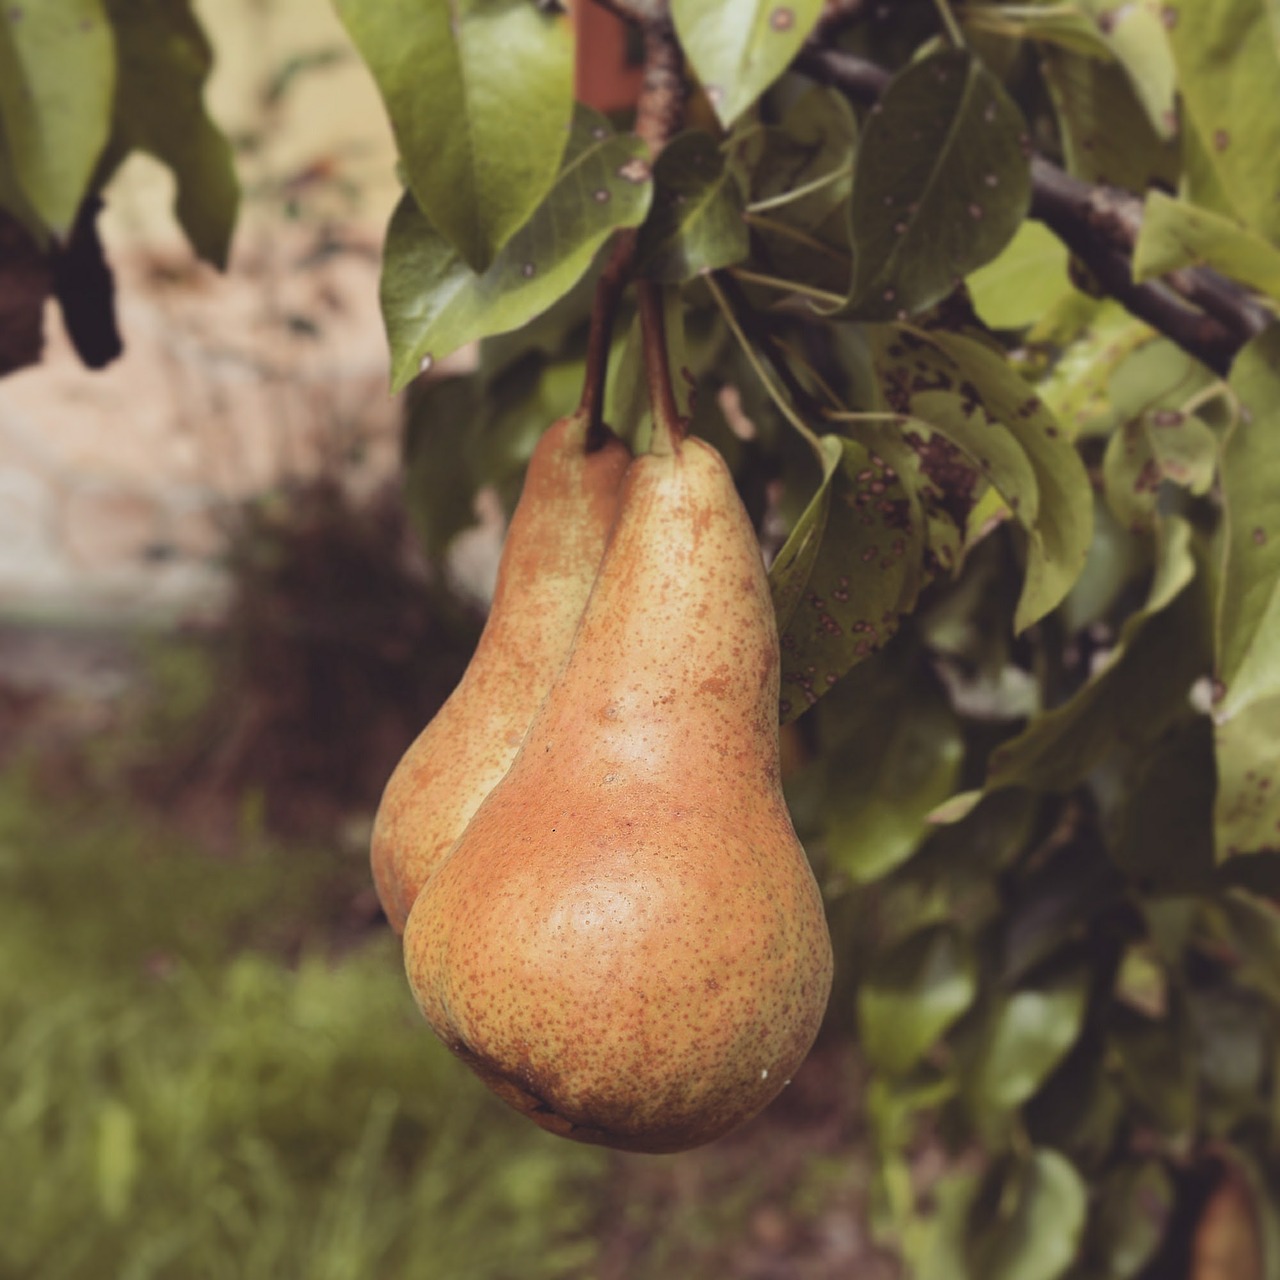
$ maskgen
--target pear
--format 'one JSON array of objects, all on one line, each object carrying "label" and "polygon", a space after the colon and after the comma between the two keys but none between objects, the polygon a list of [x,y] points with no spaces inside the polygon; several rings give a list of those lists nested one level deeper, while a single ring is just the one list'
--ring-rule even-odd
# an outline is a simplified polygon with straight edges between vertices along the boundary
[{"label": "pear", "polygon": [[637,1151],[670,1152],[710,1141],[762,1109],[789,1080],[815,1039],[831,987],[832,953],[819,890],[790,820],[779,782],[779,642],[758,542],[721,456],[698,439],[661,435],[625,476],[618,519],[566,664],[538,711],[518,755],[414,904],[404,936],[405,965],[415,999],[438,1036],[506,1101],[560,1136]]},{"label": "pear", "polygon": [[564,661],[594,580],[616,511],[620,483],[631,456],[626,446],[606,429],[591,431],[584,414],[558,420],[538,439],[504,545],[491,610],[475,652],[458,686],[409,748],[387,783],[374,821],[370,859],[377,893],[392,927],[400,933],[416,896],[484,799],[509,768],[535,712]]}]

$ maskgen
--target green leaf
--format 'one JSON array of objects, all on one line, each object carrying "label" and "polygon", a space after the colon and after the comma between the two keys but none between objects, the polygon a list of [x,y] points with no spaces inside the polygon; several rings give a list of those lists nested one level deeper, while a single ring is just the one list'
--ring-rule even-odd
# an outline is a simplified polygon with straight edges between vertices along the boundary
[{"label": "green leaf", "polygon": [[1168,1017],[1153,1021],[1126,1009],[1116,1009],[1110,1038],[1112,1058],[1125,1092],[1129,1111],[1154,1125],[1166,1136],[1175,1140],[1186,1140],[1195,1129],[1197,1108],[1198,1080],[1185,1014],[1176,1003]]},{"label": "green leaf", "polygon": [[816,85],[790,104],[779,125],[763,126],[746,117],[728,144],[735,161],[749,176],[751,205],[756,207],[748,214],[752,233],[775,276],[824,290],[845,292],[851,267],[847,206],[852,186],[852,164],[858,128],[847,100],[830,89]]},{"label": "green leaf", "polygon": [[946,51],[919,60],[898,73],[868,118],[858,148],[850,215],[855,254],[853,283],[840,314],[861,319],[887,319],[927,308],[949,294],[959,279],[997,256],[1021,225],[1031,200],[1026,128],[1021,114],[994,77],[965,51]]},{"label": "green leaf", "polygon": [[999,1193],[999,1211],[992,1222],[978,1222],[970,1211],[969,1273],[984,1280],[1054,1280],[1063,1275],[1076,1257],[1082,1241],[1087,1211],[1087,1193],[1082,1179],[1071,1162],[1052,1149],[1038,1149],[1017,1166]]},{"label": "green leaf", "polygon": [[1280,695],[1280,453],[1275,446],[1280,434],[1280,324],[1274,325],[1247,345],[1237,357],[1229,381],[1239,400],[1238,417],[1225,436],[1222,459],[1222,485],[1226,517],[1223,538],[1223,559],[1216,622],[1217,675],[1223,690],[1216,712],[1220,724],[1230,719],[1251,702]]},{"label": "green leaf", "polygon": [[962,25],[968,29],[1016,40],[1027,39],[1060,46],[1092,57],[1109,60],[1112,56],[1110,47],[1095,22],[1078,7],[1020,5],[1015,13],[994,4],[965,6],[961,14]]},{"label": "green leaf", "polygon": [[601,116],[580,106],[561,173],[546,200],[481,275],[471,270],[446,239],[433,228],[409,193],[402,198],[392,218],[385,247],[382,280],[382,306],[392,352],[392,387],[402,388],[425,365],[444,357],[469,341],[520,327],[564,295],[588,269],[597,250],[615,228],[638,226],[647,212],[652,190],[641,140],[613,134]]},{"label": "green leaf", "polygon": [[1098,1280],[1132,1280],[1147,1265],[1164,1239],[1174,1208],[1175,1188],[1167,1169],[1160,1160],[1150,1159],[1127,1161],[1111,1171],[1100,1184],[1097,1212],[1090,1234],[1090,1254],[1097,1259],[1102,1269]]},{"label": "green leaf", "polygon": [[1210,913],[1209,923],[1218,948],[1236,956],[1238,961],[1234,976],[1242,984],[1262,993],[1274,1004],[1280,1006],[1280,911],[1275,902],[1242,889],[1234,889],[1227,892]]},{"label": "green leaf", "polygon": [[1214,853],[1213,818],[1216,792],[1220,794],[1221,780],[1215,788],[1213,726],[1206,716],[1191,716],[1135,755],[1133,766],[1126,778],[1119,827],[1110,849],[1116,863],[1143,891],[1186,892],[1204,889],[1212,880]]},{"label": "green leaf", "polygon": [[481,409],[476,381],[469,378],[440,378],[412,391],[405,422],[404,466],[404,499],[408,515],[429,562],[438,562],[454,536],[475,522],[473,503],[479,484],[470,467],[466,442]]},{"label": "green leaf", "polygon": [[952,926],[939,924],[916,933],[876,960],[858,994],[859,1042],[871,1066],[894,1075],[905,1074],[972,1003],[977,991],[976,964],[967,940]]},{"label": "green leaf", "polygon": [[1241,854],[1280,851],[1280,733],[1280,694],[1256,700],[1217,724],[1213,733],[1217,776],[1217,790],[1213,815],[1216,856],[1219,862]]},{"label": "green leaf", "polygon": [[133,1198],[140,1168],[137,1120],[132,1110],[118,1099],[108,1098],[99,1108],[96,1150],[98,1199],[104,1215],[111,1221],[119,1221],[127,1211]]},{"label": "green leaf", "polygon": [[[115,41],[101,0],[36,0],[0,7],[0,128],[19,189],[44,224],[60,237],[68,234],[108,136],[112,96],[116,80]],[[8,206],[20,216],[22,209]]]},{"label": "green leaf", "polygon": [[1184,713],[1191,684],[1203,673],[1204,658],[1196,641],[1200,629],[1195,594],[1186,590],[1196,571],[1190,550],[1190,530],[1183,522],[1171,521],[1162,542],[1157,569],[1145,607],[1128,618],[1107,664],[1065,703],[1032,719],[1022,734],[1004,743],[991,755],[987,788],[1012,785],[1057,792],[1070,790],[1085,778],[1097,762],[1118,745],[1152,740],[1173,718]]},{"label": "green leaf", "polygon": [[673,0],[671,12],[679,40],[722,124],[731,125],[791,64],[822,13],[822,0]]},{"label": "green leaf", "polygon": [[1151,408],[1121,425],[1109,440],[1102,464],[1106,497],[1118,522],[1133,533],[1152,530],[1157,520],[1157,502],[1161,483],[1168,481],[1198,495],[1207,492],[1214,478],[1218,459],[1218,441],[1212,430],[1198,417],[1173,408]]},{"label": "green leaf", "polygon": [[1090,182],[1102,182],[1140,192],[1155,184],[1174,186],[1179,173],[1179,153],[1176,141],[1163,139],[1153,126],[1123,67],[1060,49],[1048,49],[1040,64],[1061,129],[1067,169],[1074,175]]},{"label": "green leaf", "polygon": [[954,790],[963,756],[963,743],[958,722],[939,683],[921,666],[890,653],[849,673],[832,697],[839,737],[827,750],[827,840],[833,865],[859,883],[878,879],[911,856],[929,830],[930,811]]},{"label": "green leaf", "polygon": [[109,160],[112,168],[136,148],[153,156],[171,169],[176,183],[176,215],[196,254],[217,267],[225,267],[240,195],[231,146],[204,110],[203,94],[213,61],[211,48],[187,0],[107,0],[117,37],[119,62]]},{"label": "green leaf", "polygon": [[573,112],[573,40],[567,21],[525,0],[336,0],[337,8],[359,52],[372,71],[389,115],[409,186],[426,217],[471,268],[482,272],[534,211],[555,183]]},{"label": "green leaf", "polygon": [[673,139],[662,151],[654,167],[653,207],[638,236],[637,257],[639,268],[648,277],[670,283],[682,283],[696,275],[741,261],[748,253],[748,232],[742,216],[745,203],[738,172],[727,163],[719,146],[707,133],[691,130]]},{"label": "green leaf", "polygon": [[1156,190],[1147,194],[1142,226],[1134,252],[1133,265],[1134,280],[1140,282],[1186,266],[1210,266],[1232,279],[1280,299],[1280,250],[1247,228],[1226,217],[1173,198]]},{"label": "green leaf", "polygon": [[[1155,333],[1113,301],[1095,303],[1076,292],[1071,300],[1088,308],[1066,340],[1047,376],[1036,387],[1043,401],[1072,437],[1103,433],[1111,424],[1114,416],[1107,388],[1114,371],[1131,353],[1154,341]],[[1028,342],[1053,341],[1041,330],[1048,326],[1043,322],[1028,334]],[[1051,325],[1055,318],[1052,313],[1047,324]]]},{"label": "green leaf", "polygon": [[1167,0],[1162,9],[1170,31],[1183,105],[1204,145],[1204,151],[1232,205],[1251,227],[1273,242],[1280,245],[1280,170],[1274,162],[1280,151],[1280,51],[1273,0],[1235,0],[1207,4],[1200,0]]},{"label": "green leaf", "polygon": [[1269,1085],[1266,1076],[1277,1021],[1263,1000],[1255,993],[1232,986],[1224,986],[1192,992],[1188,1000],[1189,1021],[1195,1046],[1195,1060],[1203,1104],[1202,1126],[1213,1136],[1226,1137],[1239,1126],[1251,1120],[1266,1122]]},{"label": "green leaf", "polygon": [[[935,409],[951,404],[942,422],[929,424],[946,433],[958,431],[961,420],[968,421],[980,440],[985,432],[988,444],[975,458],[979,468],[1000,490],[1027,534],[1028,550],[1026,575],[1015,618],[1015,629],[1020,632],[1059,604],[1084,567],[1092,534],[1092,495],[1085,469],[1076,451],[1044,404],[1000,355],[967,337],[939,330],[916,334],[903,330],[887,348],[880,369],[887,400],[895,410],[930,420],[920,401]],[[1011,437],[1025,457],[1026,467],[1013,467],[1008,441]],[[999,448],[1007,464],[997,473],[995,449]],[[936,392],[961,396],[959,410],[954,399],[944,402]],[[1034,477],[1034,488],[1027,486],[1027,476]],[[984,457],[991,465],[982,469]]]},{"label": "green leaf", "polygon": [[1053,303],[1072,289],[1067,273],[1068,252],[1060,240],[1041,223],[1028,220],[1022,224],[1014,237],[999,256],[970,275],[966,281],[975,308],[986,323],[998,329],[1024,328],[1043,316]]},{"label": "green leaf", "polygon": [[[848,101],[841,94],[823,86],[814,86],[790,103],[777,126],[745,121],[730,141],[735,156],[740,157],[750,176],[752,203],[782,201],[767,211],[770,218],[782,218],[809,227],[816,227],[847,200],[852,189],[852,168],[857,138],[857,124]],[[814,189],[793,199],[793,193],[812,184]]]},{"label": "green leaf", "polygon": [[912,607],[921,582],[924,529],[918,507],[902,476],[882,458],[855,441],[828,435],[822,438],[824,473],[822,484],[776,559],[770,577],[775,600],[787,619],[780,631],[782,658],[782,720],[787,723],[817,701],[845,672],[883,646],[896,630],[900,615]]},{"label": "green leaf", "polygon": [[964,1067],[963,1093],[984,1129],[1031,1098],[1080,1036],[1087,1004],[1089,972],[1072,968],[1045,985],[1023,987],[1008,994],[994,996],[983,1013]]},{"label": "green leaf", "polygon": [[1085,1033],[1029,1103],[1025,1111],[1029,1134],[1036,1143],[1056,1146],[1085,1168],[1095,1169],[1111,1156],[1126,1115],[1125,1101],[1105,1057],[1103,1043],[1086,1028]]},{"label": "green leaf", "polygon": [[1085,0],[1105,32],[1106,43],[1122,65],[1154,131],[1162,138],[1171,138],[1176,134],[1178,125],[1175,104],[1177,74],[1167,32],[1157,4],[1133,4],[1115,8],[1110,0]]}]

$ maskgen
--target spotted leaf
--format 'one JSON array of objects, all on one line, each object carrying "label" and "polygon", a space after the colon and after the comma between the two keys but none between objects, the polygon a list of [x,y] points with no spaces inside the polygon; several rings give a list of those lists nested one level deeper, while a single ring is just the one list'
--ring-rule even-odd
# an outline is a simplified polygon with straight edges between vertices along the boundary
[{"label": "spotted leaf", "polygon": [[736,119],[789,67],[821,14],[823,0],[672,0],[672,16],[681,43],[720,121],[727,126]]},{"label": "spotted leaf", "polygon": [[775,596],[790,613],[781,630],[782,660],[781,718],[788,722],[814,703],[851,667],[880,648],[896,631],[901,614],[913,605],[920,584],[924,531],[917,501],[892,466],[857,441],[824,436],[824,480],[778,557],[771,577]]},{"label": "spotted leaf", "polygon": [[850,211],[854,258],[853,281],[841,314],[864,319],[886,319],[922,310],[943,298],[962,277],[996,257],[1021,225],[1030,202],[1028,140],[1022,115],[990,72],[964,51],[948,51],[921,59],[900,72],[869,115],[858,146]]},{"label": "spotted leaf", "polygon": [[648,210],[652,186],[643,143],[631,136],[615,135],[601,116],[580,106],[564,164],[548,197],[483,274],[471,270],[446,238],[431,226],[410,193],[405,194],[392,217],[385,246],[381,289],[383,312],[392,351],[392,383],[401,388],[424,366],[472,340],[515,329],[537,316],[566,293],[585,274],[597,250],[614,229],[639,225]]}]

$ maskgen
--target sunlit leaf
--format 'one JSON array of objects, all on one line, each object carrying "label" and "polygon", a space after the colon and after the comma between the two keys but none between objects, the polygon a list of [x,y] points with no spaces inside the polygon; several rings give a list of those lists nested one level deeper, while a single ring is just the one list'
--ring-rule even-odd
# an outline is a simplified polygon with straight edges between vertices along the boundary
[{"label": "sunlit leaf", "polygon": [[1024,121],[998,81],[966,52],[951,50],[920,59],[898,74],[868,118],[857,151],[850,226],[855,250],[853,281],[841,314],[867,319],[887,319],[925,309],[949,293],[959,279],[994,258],[1011,239],[1025,216],[1031,194]]},{"label": "sunlit leaf", "polygon": [[1052,304],[1072,288],[1067,273],[1068,253],[1061,241],[1041,223],[1027,220],[1019,229],[1013,239],[995,259],[968,276],[966,283],[977,311],[986,323],[998,329],[1021,328],[1042,317]]},{"label": "sunlit leaf", "polygon": [[652,190],[640,140],[614,134],[597,114],[580,107],[563,168],[546,200],[482,275],[471,270],[444,237],[434,230],[409,193],[402,198],[392,218],[384,252],[381,299],[392,352],[392,386],[402,388],[423,365],[444,357],[470,340],[514,329],[536,316],[569,290],[588,269],[596,251],[615,228],[639,225],[647,211]]},{"label": "sunlit leaf", "polygon": [[1280,251],[1265,239],[1228,218],[1171,197],[1154,190],[1147,197],[1142,226],[1134,253],[1133,265],[1134,279],[1140,282],[1186,266],[1208,265],[1230,278],[1280,299]]},{"label": "sunlit leaf", "polygon": [[858,994],[860,1045],[873,1067],[898,1075],[910,1069],[972,1002],[977,990],[976,966],[969,944],[956,928],[942,924],[922,930],[878,958]]},{"label": "sunlit leaf", "polygon": [[1201,0],[1168,0],[1162,7],[1170,33],[1183,103],[1230,203],[1249,225],[1276,244],[1280,242],[1280,168],[1274,162],[1280,151],[1280,51],[1273,0],[1232,0],[1228,3],[1205,3]]},{"label": "sunlit leaf", "polygon": [[1104,432],[1113,421],[1113,406],[1107,390],[1114,370],[1133,352],[1154,340],[1154,332],[1113,301],[1096,303],[1077,293],[1072,300],[1088,307],[1078,324],[1073,326],[1063,348],[1061,333],[1049,331],[1055,317],[1053,313],[1027,336],[1029,342],[1046,342],[1061,349],[1047,376],[1037,383],[1038,394],[1071,437]]},{"label": "sunlit leaf", "polygon": [[995,995],[981,1015],[982,1019],[964,1069],[963,1092],[980,1124],[994,1121],[1031,1098],[1079,1037],[1088,997],[1088,973],[1073,968],[1047,983],[1022,987],[1008,994]]},{"label": "sunlit leaf", "polygon": [[515,232],[528,220],[556,181],[572,118],[573,46],[570,27],[563,17],[521,0],[336,0],[337,8],[357,48],[372,71],[389,114],[409,186],[428,220],[471,269],[485,271]]},{"label": "sunlit leaf", "polygon": [[880,662],[851,672],[836,694],[840,741],[828,748],[827,837],[833,864],[857,882],[870,882],[910,857],[929,830],[929,814],[937,804],[954,790],[963,754],[960,727],[942,689],[923,671],[911,664]]},{"label": "sunlit leaf", "polygon": [[172,170],[176,186],[175,209],[180,225],[197,254],[217,267],[225,267],[239,204],[240,190],[231,145],[206,112],[203,92],[213,64],[213,52],[187,0],[107,0],[117,35],[120,63],[110,147],[110,162],[114,166],[136,148],[153,156]]},{"label": "sunlit leaf", "polygon": [[[9,4],[0,9],[0,132],[4,135],[12,171],[25,201],[57,236],[68,233],[108,137],[111,104],[116,78],[115,43],[102,0],[38,0],[34,3]],[[14,200],[8,207],[21,217],[23,211]]]},{"label": "sunlit leaf", "polygon": [[1051,1149],[1038,1149],[1011,1171],[1010,1183],[1000,1192],[1001,1212],[993,1221],[975,1221],[971,1210],[968,1262],[970,1274],[983,1280],[1056,1280],[1066,1272],[1079,1251],[1087,1213],[1087,1192],[1082,1178],[1070,1161]]},{"label": "sunlit leaf", "polygon": [[1280,694],[1255,700],[1216,724],[1214,731],[1217,789],[1214,811],[1215,843],[1219,861],[1241,854],[1280,851],[1280,732]]},{"label": "sunlit leaf", "polygon": [[690,131],[673,139],[663,150],[654,166],[653,207],[638,237],[637,256],[639,268],[647,277],[678,284],[696,275],[741,261],[748,253],[748,230],[743,218],[744,199],[739,176],[710,135],[700,131]]},{"label": "sunlit leaf", "polygon": [[1222,481],[1226,518],[1223,539],[1223,565],[1216,623],[1217,674],[1222,690],[1216,716],[1226,722],[1251,702],[1280,694],[1280,452],[1275,447],[1280,426],[1280,327],[1278,323],[1247,345],[1236,359],[1230,382],[1239,399],[1238,418],[1228,432],[1222,450]]},{"label": "sunlit leaf", "polygon": [[680,42],[722,124],[732,124],[790,65],[822,13],[822,0],[673,0],[671,12]]},{"label": "sunlit leaf", "polygon": [[1156,3],[1131,4],[1115,8],[1109,0],[1084,0],[1100,25],[1107,45],[1123,66],[1152,127],[1161,138],[1170,138],[1178,131],[1175,110],[1176,70],[1167,31]]}]

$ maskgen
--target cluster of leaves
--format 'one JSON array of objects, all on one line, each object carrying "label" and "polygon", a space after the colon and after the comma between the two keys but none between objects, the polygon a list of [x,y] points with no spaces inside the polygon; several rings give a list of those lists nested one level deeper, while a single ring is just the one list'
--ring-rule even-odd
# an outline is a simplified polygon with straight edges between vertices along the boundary
[{"label": "cluster of leaves", "polygon": [[[795,720],[808,762],[791,780],[796,820],[825,873],[837,941],[875,1078],[869,1101],[881,1141],[883,1210],[922,1277],[1132,1277],[1177,1260],[1215,1167],[1251,1185],[1267,1275],[1280,1269],[1280,609],[1280,327],[1245,345],[1225,380],[1109,300],[1045,228],[1029,220],[1032,145],[1075,177],[1146,201],[1131,265],[1137,281],[1208,266],[1267,307],[1279,300],[1279,43],[1268,5],[1182,2],[847,6],[846,21],[823,29],[817,2],[771,6],[744,0],[675,0],[670,13],[696,85],[686,121],[649,173],[633,140],[570,99],[564,20],[520,5],[452,6],[437,30],[420,16],[437,6],[338,4],[387,99],[410,186],[387,238],[383,299],[397,386],[462,343],[484,338],[477,375],[416,390],[408,458],[414,504],[433,554],[469,521],[471,494],[487,483],[510,495],[538,429],[575,404],[582,377],[590,265],[611,232],[636,227],[638,271],[668,285],[667,328],[682,407],[726,455],[775,555],[771,575],[783,648],[783,721]],[[647,418],[636,323],[625,310],[610,359],[609,421],[642,446]],[[856,112],[799,51],[813,34],[885,69],[877,104]],[[961,1171],[924,1190],[909,1159],[925,1119],[961,1159]]]},{"label": "cluster of leaves", "polygon": [[0,306],[0,374],[22,366],[40,356],[42,303],[50,294],[58,297],[72,337],[86,363],[96,367],[117,356],[110,275],[94,228],[100,194],[123,161],[134,151],[147,152],[169,168],[175,180],[177,217],[196,254],[217,266],[224,266],[240,194],[229,144],[205,112],[202,95],[212,58],[208,45],[188,0],[17,0],[0,8],[0,282],[5,300]]}]

